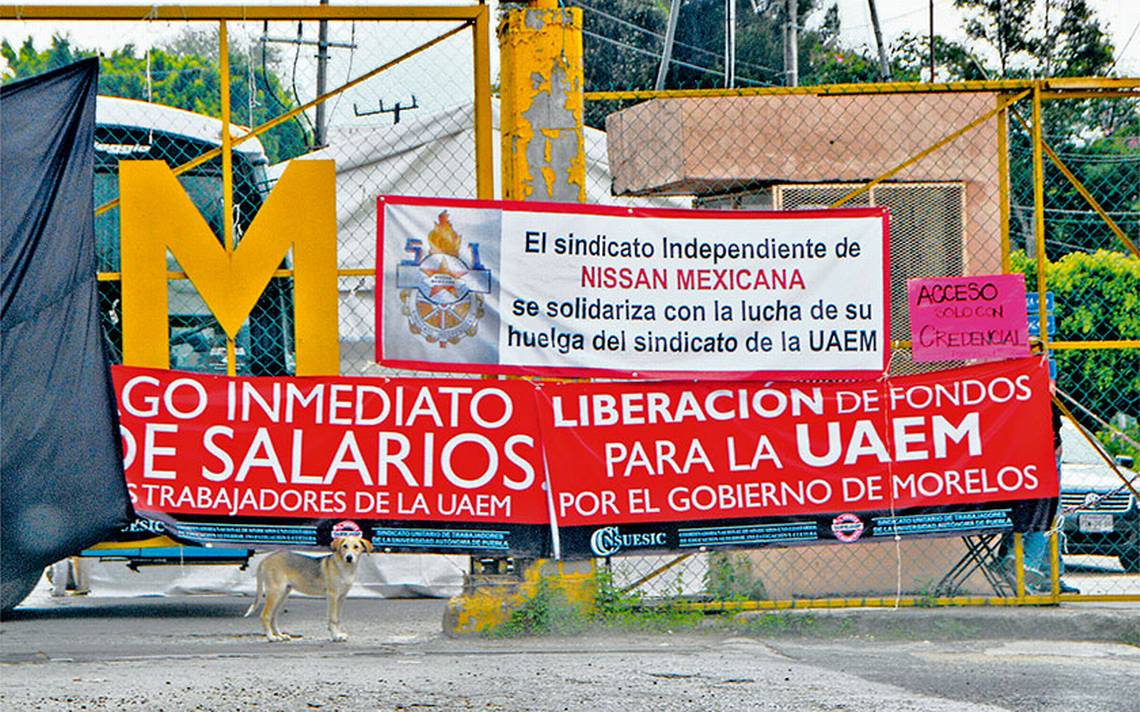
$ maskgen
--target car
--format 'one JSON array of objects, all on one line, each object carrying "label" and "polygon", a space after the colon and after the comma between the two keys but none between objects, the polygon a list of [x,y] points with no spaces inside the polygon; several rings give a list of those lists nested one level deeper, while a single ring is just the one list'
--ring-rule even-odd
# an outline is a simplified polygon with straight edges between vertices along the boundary
[{"label": "car", "polygon": [[[1067,422],[1062,426],[1061,505],[1064,516],[1064,553],[1074,555],[1117,556],[1124,570],[1131,573],[1140,573],[1140,502],[1092,445],[1072,423]],[[1116,456],[1115,461],[1120,472],[1133,481],[1135,487],[1140,485],[1133,458],[1126,456]]]}]

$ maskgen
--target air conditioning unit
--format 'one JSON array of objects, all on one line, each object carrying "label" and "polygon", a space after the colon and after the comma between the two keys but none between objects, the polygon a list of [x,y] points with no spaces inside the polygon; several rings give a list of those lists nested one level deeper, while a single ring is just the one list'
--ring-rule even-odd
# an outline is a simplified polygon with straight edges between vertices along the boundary
[{"label": "air conditioning unit", "polygon": [[[848,202],[843,207],[887,206],[890,210],[891,334],[893,339],[910,340],[910,328],[907,304],[906,280],[918,277],[963,275],[965,242],[964,238],[966,184],[962,182],[899,182],[879,184]],[[760,189],[729,194],[700,196],[695,202],[696,207],[710,209],[765,209],[788,210],[826,208],[864,184],[858,183],[829,183],[825,184],[776,184]]]}]

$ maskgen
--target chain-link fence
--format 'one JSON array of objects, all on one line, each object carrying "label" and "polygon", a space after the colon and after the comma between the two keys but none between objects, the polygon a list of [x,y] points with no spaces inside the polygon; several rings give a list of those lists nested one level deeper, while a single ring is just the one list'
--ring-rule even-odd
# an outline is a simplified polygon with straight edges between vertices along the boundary
[{"label": "chain-link fence", "polygon": [[[761,605],[857,605],[1009,599],[1022,587],[1028,595],[1053,593],[1055,567],[1058,589],[1072,599],[1071,586],[1085,596],[1140,596],[1140,502],[1118,474],[1133,477],[1140,395],[1140,266],[1133,242],[1140,231],[1140,131],[1135,94],[1107,92],[1094,98],[1043,91],[1043,231],[1038,235],[1035,197],[1032,82],[933,88],[928,85],[848,86],[777,89],[644,91],[642,86],[587,93],[587,118],[606,128],[615,194],[670,197],[700,209],[766,209],[886,205],[891,211],[891,331],[895,344],[890,373],[902,374],[961,365],[952,363],[916,364],[910,359],[906,279],[1024,271],[1029,292],[1037,292],[1039,270],[1045,270],[1046,342],[1057,365],[1058,394],[1075,417],[1063,428],[1062,507],[1055,525],[1060,565],[1050,563],[1048,538],[1025,535],[1024,572],[1019,582],[1013,537],[901,540],[847,547],[813,546],[666,557],[621,557],[608,561],[617,584],[648,597],[682,596],[708,602],[761,601]],[[1115,467],[1082,436],[1078,424],[1094,436]]]},{"label": "chain-link fence", "polygon": [[[1138,85],[1083,86],[1080,94],[1029,82],[994,82],[961,87],[918,85],[646,93],[643,85],[587,94],[584,135],[587,201],[717,209],[795,209],[839,204],[891,208],[892,374],[954,366],[913,363],[908,354],[907,278],[1022,271],[1033,292],[1044,269],[1046,338],[1057,363],[1059,399],[1120,463],[1122,474],[1140,439],[1140,264],[1133,246],[1140,232],[1140,129]],[[25,20],[2,23],[7,78],[44,71],[100,49],[104,56],[97,133],[96,217],[104,326],[116,350],[121,343],[117,187],[120,160],[166,160],[219,239],[226,233],[220,119],[227,110],[233,123],[234,240],[237,244],[289,159],[328,158],[337,164],[340,372],[347,375],[411,375],[375,365],[375,198],[382,193],[492,198],[491,132],[499,127],[479,44],[489,39],[487,9],[462,7],[437,13],[342,7],[322,21],[303,9],[267,8],[227,19],[223,47],[218,19],[152,18],[65,24]],[[931,539],[653,557],[616,557],[609,562],[618,585],[650,597],[679,596],[705,601],[765,601],[773,605],[982,600],[1053,591],[1049,558],[1023,570],[1011,563],[1021,541],[993,539]],[[1055,528],[1064,580],[1086,595],[1140,597],[1140,500],[1070,423],[1062,472],[1062,515]],[[293,374],[291,265],[286,261],[227,353],[227,336],[171,257],[171,367],[257,375]],[[1045,99],[1040,124],[1049,155],[1040,155],[1042,180],[1034,180],[1033,91]],[[118,50],[105,50],[107,36],[122,38]]]}]

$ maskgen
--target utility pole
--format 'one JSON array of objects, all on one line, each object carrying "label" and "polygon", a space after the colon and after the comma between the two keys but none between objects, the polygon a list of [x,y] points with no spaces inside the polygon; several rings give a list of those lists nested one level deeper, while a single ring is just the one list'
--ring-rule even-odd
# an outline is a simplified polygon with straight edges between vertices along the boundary
[{"label": "utility pole", "polygon": [[731,88],[735,86],[736,42],[736,0],[725,0],[726,12],[725,45],[725,88]]},{"label": "utility pole", "polygon": [[[317,96],[323,96],[327,90],[328,40],[328,21],[323,19],[319,23],[317,65],[317,80],[316,92]],[[321,102],[316,107],[316,116],[314,142],[314,148],[318,149],[323,148],[327,145],[327,123],[326,102]],[[320,0],[320,6],[328,6],[328,0]]]},{"label": "utility pole", "polygon": [[[314,45],[318,47],[317,60],[316,95],[321,96],[327,93],[329,48],[356,49],[356,43],[328,41],[328,22],[320,19],[318,40],[304,39],[302,23],[298,22],[296,38],[274,37],[268,35],[268,21],[264,22],[262,35],[258,40],[263,46],[271,43],[304,46]],[[326,103],[322,102],[316,106],[313,142],[312,148],[324,148],[327,144],[327,130],[328,120]],[[320,0],[320,5],[328,5],[328,0]]]},{"label": "utility pole", "polygon": [[793,87],[798,86],[798,48],[797,25],[798,21],[797,0],[786,0],[786,8],[787,22],[785,32],[785,70],[787,86]]},{"label": "utility pole", "polygon": [[936,75],[935,62],[935,45],[934,22],[934,0],[929,0],[929,49],[930,81],[931,83],[935,82]]},{"label": "utility pole", "polygon": [[888,59],[882,36],[875,0],[868,0],[872,24],[877,45],[880,64],[880,70],[882,79],[887,82],[891,81],[891,73]]},{"label": "utility pole", "polygon": [[672,0],[670,7],[662,56],[655,83],[655,91],[661,91],[664,89],[666,77],[671,59],[671,55],[674,43],[675,32],[681,3],[681,0]]}]

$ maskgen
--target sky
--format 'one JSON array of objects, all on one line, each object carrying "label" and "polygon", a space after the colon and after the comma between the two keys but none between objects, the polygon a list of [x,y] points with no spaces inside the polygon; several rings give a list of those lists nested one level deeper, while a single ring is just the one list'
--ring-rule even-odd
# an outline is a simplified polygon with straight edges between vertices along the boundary
[{"label": "sky", "polygon": [[[406,105],[414,93],[423,109],[440,110],[468,100],[470,85],[469,45],[454,45],[446,55],[435,55],[433,67],[403,65],[368,82],[368,92],[358,95],[369,105],[384,97],[387,107],[400,100]],[[159,44],[181,32],[184,23],[71,23],[62,29],[58,23],[36,22],[0,23],[0,36],[16,41],[31,33],[38,47],[46,47],[53,32],[64,29],[79,46],[109,50],[131,41],[140,49]],[[349,63],[346,52],[333,50],[329,83],[333,86],[427,40],[444,31],[440,25],[411,28],[393,37],[390,26],[358,24],[356,39],[361,49],[354,52],[354,65]],[[1117,75],[1140,77],[1140,0],[1089,0],[1114,42],[1117,52]],[[930,0],[878,0],[878,13],[887,44],[907,32],[924,35],[928,33]],[[834,1],[839,6],[843,44],[852,47],[865,46],[873,52],[874,40],[867,0],[822,0],[825,6]],[[933,0],[935,32],[956,40],[965,39],[960,29],[962,16],[951,0]],[[349,95],[335,105],[332,123],[359,124],[371,121],[354,116],[354,96]],[[310,55],[302,55],[302,63],[296,75],[299,90],[304,98],[313,96],[313,62]],[[331,0],[336,5],[371,4],[434,4],[469,5],[470,0],[406,0],[402,2],[377,2],[373,0]],[[244,5],[315,5],[317,0],[245,0]],[[181,5],[230,4],[225,0],[182,0]],[[295,34],[295,28],[283,23],[271,29],[271,34]],[[260,27],[250,23],[230,32],[260,33]],[[818,26],[823,20],[822,11],[808,18],[808,27]],[[498,73],[498,52],[491,51],[493,81]],[[606,0],[582,0],[600,9],[606,6]],[[104,4],[141,4],[124,0],[100,0]],[[35,0],[22,5],[51,4],[48,0]],[[347,31],[346,23],[336,23],[338,33]],[[306,29],[306,37],[313,38],[316,29]],[[376,116],[374,120],[390,121],[392,116]],[[784,0],[766,0],[772,4]]]},{"label": "sky", "polygon": [[[1107,26],[1118,52],[1117,69],[1129,76],[1140,76],[1140,0],[1089,0],[1097,15]],[[885,40],[889,43],[905,32],[927,34],[929,26],[929,0],[878,0],[878,11]],[[875,47],[867,0],[824,0],[824,6],[836,1],[839,6],[843,39],[847,45]],[[963,39],[959,29],[961,14],[954,6],[953,0],[933,0],[935,31],[952,39]],[[105,33],[85,32],[80,28],[72,34],[84,43],[114,46],[127,36],[141,46],[154,37],[154,32],[136,31],[108,37]],[[452,0],[403,0],[399,2],[377,2],[373,0],[331,0],[335,5],[390,4],[420,5],[429,4],[471,4]],[[314,5],[316,0],[244,0],[243,5]],[[181,5],[232,4],[224,0],[182,0]],[[34,0],[21,5],[50,4],[84,4],[45,0]],[[148,4],[129,0],[101,0],[101,4]],[[50,37],[51,29],[46,27],[37,33],[37,41]],[[822,12],[807,23],[818,25],[822,18]],[[604,0],[587,0],[605,7]]]}]

